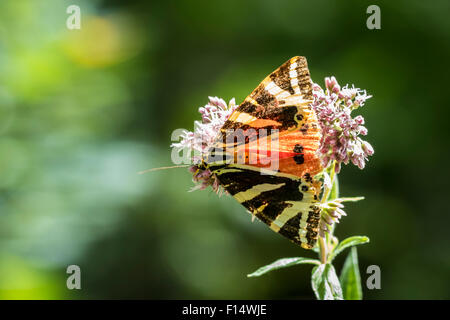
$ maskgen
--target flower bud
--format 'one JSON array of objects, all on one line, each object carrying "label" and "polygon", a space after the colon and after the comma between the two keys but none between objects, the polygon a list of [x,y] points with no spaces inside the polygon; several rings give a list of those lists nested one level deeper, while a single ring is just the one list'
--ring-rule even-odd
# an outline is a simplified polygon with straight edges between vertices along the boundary
[{"label": "flower bud", "polygon": [[374,154],[374,150],[370,143],[369,143],[366,141],[362,141],[362,148],[367,155],[370,156]]}]

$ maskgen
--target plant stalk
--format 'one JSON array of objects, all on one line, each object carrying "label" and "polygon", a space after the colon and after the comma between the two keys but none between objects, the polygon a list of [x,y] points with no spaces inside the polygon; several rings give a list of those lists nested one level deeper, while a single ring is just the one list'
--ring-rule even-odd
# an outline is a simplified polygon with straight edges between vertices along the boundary
[{"label": "plant stalk", "polygon": [[319,237],[319,242],[320,260],[322,264],[325,264],[327,261],[327,245],[324,238],[323,237]]},{"label": "plant stalk", "polygon": [[[327,262],[328,258],[328,248],[330,248],[330,244],[331,238],[327,232],[324,237],[319,236],[319,249],[320,255],[319,253],[321,263],[324,264]],[[322,196],[321,203],[323,203],[327,202],[330,193],[334,183],[335,175],[335,169],[336,161],[333,161],[331,165],[330,179],[331,181],[331,187],[327,187],[325,188]],[[330,233],[332,233],[334,228],[333,227],[331,231],[330,229]]]}]

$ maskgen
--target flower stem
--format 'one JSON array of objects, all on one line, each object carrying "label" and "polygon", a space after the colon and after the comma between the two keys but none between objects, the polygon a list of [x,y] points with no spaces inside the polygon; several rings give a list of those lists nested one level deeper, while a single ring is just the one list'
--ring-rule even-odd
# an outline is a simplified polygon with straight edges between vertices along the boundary
[{"label": "flower stem", "polygon": [[335,174],[335,169],[336,161],[334,160],[331,165],[330,179],[331,183],[331,188],[325,188],[321,201],[323,203],[325,203],[328,199],[329,193],[330,193],[334,183]]},{"label": "flower stem", "polygon": [[327,262],[327,246],[324,238],[323,237],[319,237],[319,241],[320,259],[321,263],[324,264]]},{"label": "flower stem", "polygon": [[[324,237],[320,236],[319,237],[319,252],[321,263],[324,264],[327,262],[328,256],[328,249],[330,245],[331,238],[327,232]],[[328,199],[330,193],[333,187],[335,175],[336,174],[335,169],[336,161],[333,161],[331,165],[330,179],[331,181],[331,187],[325,187],[324,191],[322,196],[321,203],[326,203]],[[330,233],[332,233],[334,228],[333,227],[331,231],[330,229]]]}]

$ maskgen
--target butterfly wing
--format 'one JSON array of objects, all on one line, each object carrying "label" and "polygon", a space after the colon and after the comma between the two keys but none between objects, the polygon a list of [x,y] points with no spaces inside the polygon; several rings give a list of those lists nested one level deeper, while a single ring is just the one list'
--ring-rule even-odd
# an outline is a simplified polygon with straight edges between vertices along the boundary
[{"label": "butterfly wing", "polygon": [[279,173],[275,174],[264,174],[256,167],[244,165],[234,165],[215,170],[215,173],[221,184],[232,196],[260,220],[267,224],[272,230],[284,236],[293,242],[307,249],[313,248],[317,239],[320,216],[320,210],[317,205],[317,195],[320,188],[308,174],[301,178],[292,175]]},{"label": "butterfly wing", "polygon": [[[317,203],[320,184],[312,177],[322,169],[316,153],[320,143],[320,130],[316,116],[309,104],[312,102],[312,85],[305,57],[294,57],[286,62],[262,81],[259,85],[232,114],[223,126],[208,158],[209,168],[216,176],[225,189],[255,216],[270,226],[270,228],[305,248],[312,248],[316,243],[320,213]],[[268,166],[272,171],[267,171]]]},{"label": "butterfly wing", "polygon": [[[227,162],[245,162],[245,158],[241,159],[236,158],[238,154],[245,153],[249,160],[251,155],[263,156],[268,153],[277,153],[273,161],[279,161],[278,169],[282,172],[292,174],[301,177],[307,172],[313,175],[322,170],[319,159],[316,155],[316,151],[319,147],[321,136],[317,118],[310,105],[313,100],[312,93],[312,84],[307,65],[306,58],[297,56],[290,59],[264,79],[258,86],[231,115],[222,127],[220,132],[212,149],[221,155],[226,151],[232,150],[232,156]],[[218,161],[212,157],[206,161],[211,164]],[[260,143],[265,139],[277,143]],[[252,165],[263,166],[256,163]],[[209,155],[214,156],[214,151]]]},{"label": "butterfly wing", "polygon": [[308,105],[313,101],[312,92],[312,84],[307,66],[306,58],[302,57],[295,57],[290,59],[264,79],[259,85],[244,101],[234,112],[222,127],[222,132],[226,132],[228,129],[265,128],[270,128],[291,131],[299,130],[308,131],[308,122],[317,122],[314,113]]}]

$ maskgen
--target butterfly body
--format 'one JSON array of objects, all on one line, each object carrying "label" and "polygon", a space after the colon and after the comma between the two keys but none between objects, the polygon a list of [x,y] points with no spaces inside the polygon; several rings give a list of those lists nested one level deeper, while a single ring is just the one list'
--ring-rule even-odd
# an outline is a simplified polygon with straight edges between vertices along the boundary
[{"label": "butterfly body", "polygon": [[314,180],[314,176],[323,169],[316,152],[319,147],[321,137],[319,125],[315,114],[309,105],[312,101],[312,85],[305,57],[293,57],[264,79],[259,85],[230,116],[221,129],[214,144],[201,164],[202,168],[210,170],[220,182],[221,186],[257,218],[265,223],[274,231],[307,249],[313,248],[317,240],[320,215],[318,200],[321,186],[319,181]]}]

